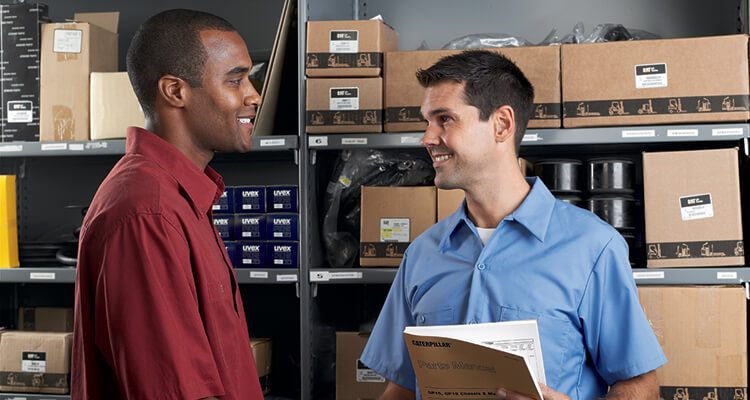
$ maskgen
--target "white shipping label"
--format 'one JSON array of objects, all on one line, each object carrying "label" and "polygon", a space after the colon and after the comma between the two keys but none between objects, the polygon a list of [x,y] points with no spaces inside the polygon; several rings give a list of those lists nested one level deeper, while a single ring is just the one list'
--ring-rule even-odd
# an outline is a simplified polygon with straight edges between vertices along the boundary
[{"label": "white shipping label", "polygon": [[385,378],[373,370],[369,368],[358,359],[357,358],[356,375],[356,382],[363,382],[380,383],[385,382]]},{"label": "white shipping label", "polygon": [[410,242],[410,220],[407,218],[380,218],[380,242],[397,242],[406,243]]},{"label": "white shipping label", "polygon": [[636,89],[667,87],[668,86],[667,71],[666,63],[659,63],[655,64],[635,65],[635,83]]},{"label": "white shipping label", "polygon": [[355,53],[359,52],[358,43],[358,31],[355,30],[351,31],[330,31],[329,50],[330,53]]},{"label": "white shipping label", "polygon": [[679,200],[682,220],[685,221],[714,217],[714,213],[711,196],[709,192],[708,194],[703,194],[680,197]]},{"label": "white shipping label", "polygon": [[330,88],[329,106],[329,110],[334,110],[338,111],[343,110],[359,110],[359,89],[355,86],[350,88]]},{"label": "white shipping label", "polygon": [[82,45],[82,30],[56,29],[53,36],[53,52],[58,53],[81,53]]},{"label": "white shipping label", "polygon": [[22,363],[21,368],[22,372],[39,373],[46,373],[46,353],[42,352],[22,352]]},{"label": "white shipping label", "polygon": [[9,101],[7,104],[7,123],[28,123],[33,122],[33,105],[32,101]]}]

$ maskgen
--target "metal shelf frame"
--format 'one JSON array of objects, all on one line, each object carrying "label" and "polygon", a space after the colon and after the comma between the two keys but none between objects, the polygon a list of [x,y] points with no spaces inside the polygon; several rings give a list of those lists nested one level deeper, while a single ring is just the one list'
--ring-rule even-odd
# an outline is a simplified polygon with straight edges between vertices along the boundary
[{"label": "metal shelf frame", "polygon": [[[61,267],[59,268],[6,268],[0,269],[0,283],[48,283],[71,284],[75,283],[76,269],[72,267]],[[299,282],[299,273],[297,268],[235,268],[234,271],[239,284],[293,284]]]},{"label": "metal shelf frame", "polygon": [[70,395],[41,394],[23,393],[0,393],[0,400],[70,400]]}]

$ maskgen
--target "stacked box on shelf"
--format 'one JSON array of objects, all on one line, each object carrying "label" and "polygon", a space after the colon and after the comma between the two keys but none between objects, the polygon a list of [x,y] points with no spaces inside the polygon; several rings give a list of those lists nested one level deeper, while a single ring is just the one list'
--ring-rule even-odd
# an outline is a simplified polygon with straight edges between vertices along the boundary
[{"label": "stacked box on shelf", "polygon": [[299,223],[297,192],[297,186],[240,186],[226,188],[225,192],[213,208],[215,225],[224,243],[234,266],[239,267],[261,268],[266,267],[296,268],[298,259]]},{"label": "stacked box on shelf", "polygon": [[307,28],[306,67],[307,80],[306,101],[306,133],[319,133],[383,132],[383,81],[381,77],[384,52],[397,50],[397,34],[391,27],[378,20],[353,20],[351,21],[310,21]]}]

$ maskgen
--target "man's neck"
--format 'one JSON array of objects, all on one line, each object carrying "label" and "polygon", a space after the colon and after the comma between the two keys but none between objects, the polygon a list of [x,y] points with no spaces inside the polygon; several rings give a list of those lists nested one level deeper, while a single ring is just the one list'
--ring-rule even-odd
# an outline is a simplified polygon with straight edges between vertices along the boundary
[{"label": "man's neck", "polygon": [[518,173],[508,174],[490,182],[484,182],[476,187],[464,189],[466,194],[467,215],[477,228],[496,228],[503,219],[515,211],[521,204],[532,189],[518,170]]}]

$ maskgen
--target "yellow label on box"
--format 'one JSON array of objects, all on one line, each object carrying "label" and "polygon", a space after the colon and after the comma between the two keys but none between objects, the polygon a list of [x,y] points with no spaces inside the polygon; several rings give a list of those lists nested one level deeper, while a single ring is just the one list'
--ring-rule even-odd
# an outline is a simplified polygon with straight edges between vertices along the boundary
[{"label": "yellow label on box", "polygon": [[19,267],[16,206],[15,176],[9,175],[0,175],[0,213],[0,268]]}]

